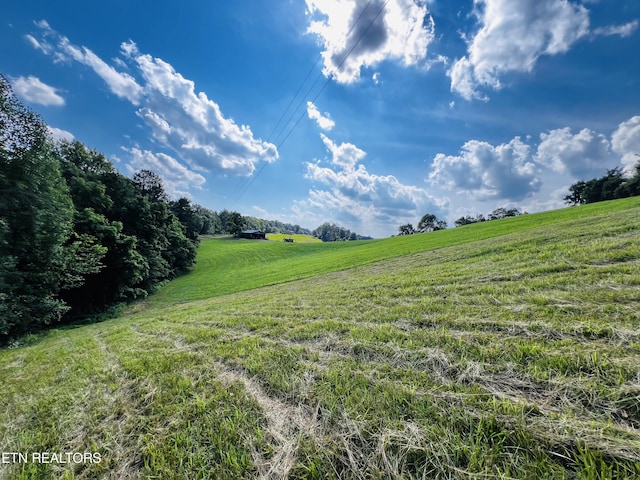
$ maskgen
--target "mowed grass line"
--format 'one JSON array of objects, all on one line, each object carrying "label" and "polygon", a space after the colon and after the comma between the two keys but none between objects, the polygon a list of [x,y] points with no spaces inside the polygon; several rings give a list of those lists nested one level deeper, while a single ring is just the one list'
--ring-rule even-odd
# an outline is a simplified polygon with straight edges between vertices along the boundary
[{"label": "mowed grass line", "polygon": [[471,225],[430,233],[376,240],[318,243],[291,243],[221,238],[211,238],[203,240],[198,251],[197,262],[193,271],[163,286],[157,295],[151,296],[147,301],[153,305],[163,305],[200,299],[311,277],[322,274],[368,264],[381,260],[500,236],[519,231],[560,223],[572,219],[586,219],[595,215],[619,212],[640,207],[640,196],[628,199],[587,205]]},{"label": "mowed grass line", "polygon": [[340,478],[432,478],[453,479],[502,478],[639,478],[640,464],[640,208],[625,208],[611,214],[592,215],[456,246],[433,249],[302,280],[185,303],[158,306],[137,304],[119,319],[85,327],[54,331],[19,347],[0,351],[0,373],[4,388],[0,390],[0,442],[7,451],[98,451],[104,460],[99,465],[36,465],[0,466],[10,478]]}]

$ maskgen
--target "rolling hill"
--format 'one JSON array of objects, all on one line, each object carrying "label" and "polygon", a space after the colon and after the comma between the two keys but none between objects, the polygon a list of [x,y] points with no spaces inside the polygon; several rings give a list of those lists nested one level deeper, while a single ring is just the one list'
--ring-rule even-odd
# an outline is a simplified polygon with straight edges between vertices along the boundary
[{"label": "rolling hill", "polygon": [[209,239],[202,242],[194,271],[163,286],[157,294],[124,310],[118,319],[29,337],[0,352],[1,391],[0,440],[5,452],[87,452],[99,455],[100,462],[63,463],[9,462],[0,465],[0,473],[10,478],[492,478],[639,478],[640,466],[640,197],[482,223],[438,232],[379,240],[328,244]]}]

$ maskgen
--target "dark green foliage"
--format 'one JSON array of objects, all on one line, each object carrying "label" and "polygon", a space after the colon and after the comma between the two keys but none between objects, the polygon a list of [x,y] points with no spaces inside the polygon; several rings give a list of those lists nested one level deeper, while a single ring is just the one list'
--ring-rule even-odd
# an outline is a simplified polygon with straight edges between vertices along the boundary
[{"label": "dark green foliage", "polygon": [[246,228],[259,230],[268,233],[289,233],[296,234],[311,235],[311,230],[304,228],[297,224],[284,223],[276,220],[267,220],[256,218],[257,217],[246,216],[245,218]]},{"label": "dark green foliage", "polygon": [[116,303],[146,296],[160,284],[184,272],[194,263],[198,239],[207,218],[186,199],[169,202],[160,177],[151,171],[143,170],[130,179],[122,175],[98,152],[88,149],[79,142],[62,142],[54,146],[47,137],[47,127],[38,116],[20,103],[13,94],[7,81],[0,77],[0,341],[58,322],[105,311]]},{"label": "dark green foliage", "polygon": [[363,236],[344,228],[328,222],[321,225],[310,234],[320,239],[324,242],[356,240],[367,240],[372,238],[370,237]]},{"label": "dark green foliage", "polygon": [[586,181],[581,180],[571,185],[569,189],[569,194],[564,199],[565,203],[569,205],[576,205],[623,198],[640,195],[640,162],[638,162],[631,177],[625,178],[622,168],[618,167],[608,170],[602,177],[596,178]]},{"label": "dark green foliage", "polygon": [[518,216],[522,214],[520,210],[516,208],[509,208],[499,207],[493,211],[488,215],[487,220],[495,220],[505,218]]},{"label": "dark green foliage", "polygon": [[469,215],[461,217],[454,222],[454,224],[456,227],[475,223],[482,222],[486,221],[485,217],[481,214],[476,215],[478,216],[473,217]]},{"label": "dark green foliage", "polygon": [[199,241],[199,235],[202,231],[205,224],[206,218],[187,198],[182,198],[169,204],[172,212],[183,226],[185,230],[186,237],[197,245]]},{"label": "dark green foliage", "polygon": [[219,215],[221,222],[222,232],[238,236],[246,227],[246,223],[244,217],[239,213],[234,211],[230,211],[226,210],[221,211]]},{"label": "dark green foliage", "polygon": [[420,233],[429,232],[446,229],[448,224],[443,220],[439,220],[434,214],[426,213],[421,219],[418,224],[417,228],[417,232]]},{"label": "dark green foliage", "polygon": [[401,236],[407,235],[411,235],[415,233],[416,233],[415,229],[411,223],[407,223],[409,224],[402,225],[398,228],[399,232],[398,234]]},{"label": "dark green foliage", "polygon": [[[0,285],[0,336],[25,332],[34,325],[40,326],[57,322],[68,308],[56,295],[65,282],[72,279],[65,278],[66,262],[71,258],[64,248],[71,235],[73,208],[68,189],[61,175],[59,164],[46,137],[46,126],[39,117],[21,104],[13,94],[6,79],[0,77]],[[77,265],[72,266],[76,272],[82,269]],[[70,243],[83,242],[80,237]]]}]

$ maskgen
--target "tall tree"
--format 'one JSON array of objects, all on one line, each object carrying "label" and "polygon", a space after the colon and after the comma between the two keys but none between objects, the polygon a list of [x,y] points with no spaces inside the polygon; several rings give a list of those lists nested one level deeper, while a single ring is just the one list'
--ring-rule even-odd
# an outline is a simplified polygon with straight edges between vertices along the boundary
[{"label": "tall tree", "polygon": [[61,174],[58,160],[46,135],[46,125],[38,116],[18,101],[5,78],[0,76],[0,256],[0,277],[0,332],[6,335],[22,333],[40,325],[53,323],[59,320],[68,307],[56,296],[66,281],[64,273],[69,259],[65,247],[71,236],[73,207],[67,186]]}]

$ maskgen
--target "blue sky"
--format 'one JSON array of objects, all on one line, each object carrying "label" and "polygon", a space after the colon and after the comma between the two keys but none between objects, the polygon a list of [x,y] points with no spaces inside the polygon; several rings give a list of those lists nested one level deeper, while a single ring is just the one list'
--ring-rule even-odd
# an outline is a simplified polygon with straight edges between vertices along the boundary
[{"label": "blue sky", "polygon": [[640,4],[635,0],[260,0],[168,2],[116,0],[109,2],[27,0],[0,3],[0,72],[10,80],[17,95],[46,120],[55,137],[75,138],[103,153],[127,176],[146,167],[161,175],[171,196],[187,196],[204,207],[296,223],[312,229],[328,220],[363,234],[382,238],[397,233],[398,225],[416,222],[426,212],[450,222],[463,215],[485,214],[503,205],[532,212],[562,207],[569,184],[596,176],[615,166],[632,167],[640,150]]}]

